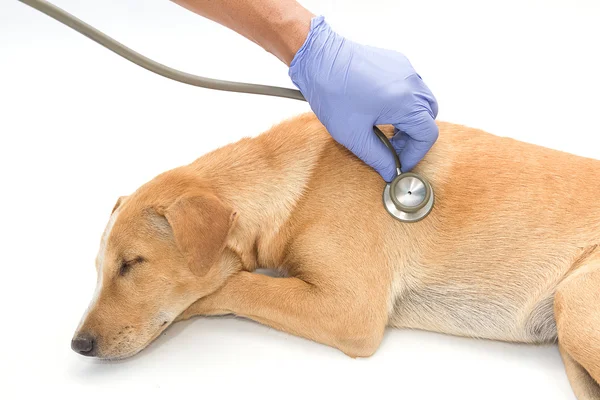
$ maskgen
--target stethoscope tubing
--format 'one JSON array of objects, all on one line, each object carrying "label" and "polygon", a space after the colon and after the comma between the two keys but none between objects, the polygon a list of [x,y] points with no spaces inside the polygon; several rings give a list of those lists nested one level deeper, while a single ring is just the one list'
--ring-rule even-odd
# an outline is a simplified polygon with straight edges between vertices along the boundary
[{"label": "stethoscope tubing", "polygon": [[[159,63],[147,57],[124,45],[62,9],[44,0],[18,0],[24,3],[69,27],[122,57],[139,66],[164,77],[183,83],[204,88],[223,91],[270,96],[307,101],[299,90],[274,86],[254,84],[208,78],[184,72]],[[401,174],[401,165],[398,155],[389,140],[379,128],[374,127],[374,132],[383,143],[393,154],[396,166],[397,173]]]},{"label": "stethoscope tubing", "polygon": [[[288,88],[231,81],[208,78],[188,73],[169,67],[148,58],[124,45],[56,6],[44,0],[18,0],[58,21],[133,63],[152,72],[172,80],[191,85],[204,88],[223,91],[271,96],[306,101],[305,98],[299,90]],[[415,222],[427,216],[433,207],[433,189],[427,181],[415,174],[403,174],[399,156],[389,140],[379,128],[374,126],[373,131],[392,154],[395,162],[397,177],[384,188],[384,206],[393,217],[405,222]],[[414,207],[398,204],[398,199],[389,198],[393,195],[396,185],[403,179],[411,177],[418,178],[428,190],[421,206]]]}]

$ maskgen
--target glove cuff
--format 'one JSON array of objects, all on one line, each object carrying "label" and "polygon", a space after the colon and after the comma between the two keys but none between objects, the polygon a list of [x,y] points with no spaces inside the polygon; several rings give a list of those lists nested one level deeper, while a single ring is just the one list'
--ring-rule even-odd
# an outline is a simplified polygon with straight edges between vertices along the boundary
[{"label": "glove cuff", "polygon": [[295,55],[290,65],[288,73],[292,81],[306,97],[306,93],[303,92],[305,84],[308,80],[309,75],[307,65],[314,56],[310,55],[323,46],[327,39],[332,33],[331,29],[325,20],[323,15],[312,17],[309,32],[305,41]]}]

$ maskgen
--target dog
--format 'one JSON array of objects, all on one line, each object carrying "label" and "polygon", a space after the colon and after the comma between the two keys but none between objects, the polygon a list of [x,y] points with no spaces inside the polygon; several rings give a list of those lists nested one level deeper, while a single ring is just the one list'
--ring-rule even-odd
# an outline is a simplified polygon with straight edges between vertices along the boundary
[{"label": "dog", "polygon": [[[80,354],[107,359],[128,358],[143,349],[173,323],[199,315],[234,314],[338,349],[351,357],[368,357],[378,349],[386,327],[411,328],[469,337],[533,344],[557,342],[577,399],[600,399],[600,209],[598,205],[600,186],[591,179],[600,175],[600,161],[584,158],[449,123],[438,122],[440,138],[415,170],[429,180],[436,191],[436,203],[430,215],[418,223],[403,223],[391,218],[383,207],[382,192],[385,183],[377,173],[336,142],[311,112],[280,123],[261,135],[219,148],[184,166],[165,172],[116,202],[101,241],[96,263],[98,276],[96,292],[73,337],[71,347]],[[276,270],[282,277],[253,273],[258,267]],[[391,138],[394,128],[382,125],[381,129]]]}]

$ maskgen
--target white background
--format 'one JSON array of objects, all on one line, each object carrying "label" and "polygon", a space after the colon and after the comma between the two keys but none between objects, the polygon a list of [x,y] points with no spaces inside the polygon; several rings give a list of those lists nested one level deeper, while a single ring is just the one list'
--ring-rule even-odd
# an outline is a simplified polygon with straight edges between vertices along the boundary
[{"label": "white background", "polygon": [[[371,358],[354,360],[333,349],[275,331],[252,322],[233,318],[199,319],[175,325],[141,354],[123,362],[107,363],[78,356],[69,349],[71,337],[96,285],[93,262],[102,230],[117,197],[129,193],[160,172],[188,162],[220,145],[260,132],[284,118],[309,109],[306,104],[289,100],[213,92],[172,82],[137,67],[40,13],[12,0],[0,2],[0,178],[1,244],[0,307],[0,398],[13,399],[34,393],[72,398],[129,398],[136,396],[203,399],[260,397],[268,398],[539,399],[573,399],[557,349],[472,340],[416,331],[389,331],[377,354]],[[312,0],[302,2],[315,13],[325,14],[336,30],[355,40],[404,52],[439,99],[439,118],[589,157],[600,158],[598,115],[600,84],[600,3],[595,0],[415,1],[401,0],[385,1]],[[285,66],[254,44],[165,0],[54,0],[56,4],[140,52],[170,66],[201,75],[291,87]]]}]

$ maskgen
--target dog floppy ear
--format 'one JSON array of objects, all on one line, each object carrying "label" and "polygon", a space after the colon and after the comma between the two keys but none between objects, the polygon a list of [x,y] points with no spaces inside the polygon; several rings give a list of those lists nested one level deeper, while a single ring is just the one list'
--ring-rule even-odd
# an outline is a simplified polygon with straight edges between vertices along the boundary
[{"label": "dog floppy ear", "polygon": [[219,256],[225,247],[227,238],[236,218],[236,213],[215,196],[210,194],[202,194],[191,196],[183,196],[179,198],[162,212],[171,226],[177,246],[187,259],[189,267],[196,276],[204,276],[217,261]]},{"label": "dog floppy ear", "polygon": [[118,209],[127,198],[129,196],[122,196],[120,197],[119,197],[111,212],[111,215]]}]

